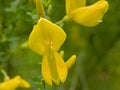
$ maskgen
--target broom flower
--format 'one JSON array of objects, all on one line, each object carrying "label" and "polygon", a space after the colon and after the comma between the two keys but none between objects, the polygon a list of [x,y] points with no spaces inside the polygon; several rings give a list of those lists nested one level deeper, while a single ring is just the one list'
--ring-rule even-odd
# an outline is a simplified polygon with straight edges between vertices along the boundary
[{"label": "broom flower", "polygon": [[64,62],[64,60],[62,58],[61,54],[58,53],[58,49],[59,50],[61,46],[64,42],[66,38],[66,34],[63,30],[63,29],[49,21],[43,18],[40,18],[40,19],[36,25],[34,27],[29,37],[28,44],[29,48],[30,48],[35,52],[41,55],[42,55],[43,59],[42,57],[42,67],[41,69],[43,77],[46,83],[51,86],[53,85],[53,83],[57,85],[61,84],[60,83],[60,82],[64,83],[66,79],[68,72],[68,70],[73,64],[75,61],[76,57],[74,54],[68,61],[70,62]]},{"label": "broom flower", "polygon": [[30,88],[30,84],[19,76],[17,76],[11,79],[10,78],[8,79],[7,77],[7,81],[5,78],[5,81],[1,83],[0,84],[0,90],[14,90],[18,87]]},{"label": "broom flower", "polygon": [[103,0],[100,0],[93,4],[88,6],[86,6],[86,0],[66,0],[66,10],[67,18],[68,18],[76,22],[77,23],[81,24],[82,25],[90,27],[95,26],[101,22],[104,15],[107,11],[109,6],[107,1]]}]

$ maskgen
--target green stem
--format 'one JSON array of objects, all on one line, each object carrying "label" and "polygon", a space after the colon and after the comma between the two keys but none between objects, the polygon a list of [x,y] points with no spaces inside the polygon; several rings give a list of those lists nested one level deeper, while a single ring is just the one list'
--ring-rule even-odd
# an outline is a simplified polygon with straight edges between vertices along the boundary
[{"label": "green stem", "polygon": [[64,22],[64,20],[62,19],[55,23],[56,24],[58,25]]},{"label": "green stem", "polygon": [[64,21],[68,21],[68,17],[66,16],[64,16],[63,19],[62,19],[55,23],[56,24],[58,25],[63,23]]},{"label": "green stem", "polygon": [[6,72],[2,69],[1,70],[1,71],[4,76],[4,80],[9,80],[9,77]]}]

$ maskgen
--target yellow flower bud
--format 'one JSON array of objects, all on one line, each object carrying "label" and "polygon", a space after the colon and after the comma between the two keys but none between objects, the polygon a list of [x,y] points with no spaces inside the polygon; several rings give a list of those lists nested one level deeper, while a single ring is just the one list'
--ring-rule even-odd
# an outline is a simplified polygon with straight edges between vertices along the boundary
[{"label": "yellow flower bud", "polygon": [[36,10],[39,17],[44,17],[44,9],[42,3],[42,2],[43,1],[39,0],[34,1],[36,2]]}]

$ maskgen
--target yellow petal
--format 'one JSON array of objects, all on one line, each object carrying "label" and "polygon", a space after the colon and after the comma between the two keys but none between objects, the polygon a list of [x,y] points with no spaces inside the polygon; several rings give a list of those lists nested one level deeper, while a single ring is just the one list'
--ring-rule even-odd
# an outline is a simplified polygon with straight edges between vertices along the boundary
[{"label": "yellow petal", "polygon": [[29,38],[28,42],[28,46],[34,51],[42,55],[48,44],[52,44],[52,46],[55,51],[59,50],[59,49],[65,40],[66,36],[65,31],[64,33],[63,29],[47,20],[43,18],[40,18],[40,19],[36,25],[34,26],[33,30],[30,35]]},{"label": "yellow petal", "polygon": [[76,22],[82,25],[87,26],[94,26],[100,23],[102,19],[104,14],[105,14],[108,9],[109,6],[107,1],[103,0],[101,0],[92,5],[79,8],[75,10],[71,13],[71,18]]},{"label": "yellow petal", "polygon": [[54,53],[51,49],[52,48],[48,48],[48,49],[45,53],[45,54],[47,57],[48,66],[49,68],[52,80],[56,85],[59,85],[60,81],[57,69],[57,64],[55,63],[57,63]]},{"label": "yellow petal", "polygon": [[16,76],[15,78],[8,80],[2,83],[0,83],[0,90],[13,90],[19,86],[20,82],[20,76]]},{"label": "yellow petal", "polygon": [[48,85],[52,86],[52,80],[49,67],[48,64],[47,56],[45,55],[43,56],[42,67],[42,74],[45,81]]},{"label": "yellow petal", "polygon": [[54,52],[54,54],[56,61],[57,69],[59,76],[60,79],[62,83],[64,83],[66,79],[68,72],[67,68],[65,63],[61,57],[58,53],[59,52]]},{"label": "yellow petal", "polygon": [[68,69],[70,69],[71,65],[72,67],[76,60],[76,55],[71,56],[68,60],[67,59],[66,65]]},{"label": "yellow petal", "polygon": [[0,83],[0,90],[14,90],[18,87],[21,86],[27,88],[31,87],[30,86],[30,84],[24,80],[19,76],[17,76],[13,78],[3,82],[4,83]]},{"label": "yellow petal", "polygon": [[71,11],[72,11],[83,6],[85,6],[86,2],[86,0],[66,0],[66,12],[69,18]]},{"label": "yellow petal", "polygon": [[26,81],[21,78],[20,83],[21,88],[22,87],[29,88],[30,86],[30,84]]}]

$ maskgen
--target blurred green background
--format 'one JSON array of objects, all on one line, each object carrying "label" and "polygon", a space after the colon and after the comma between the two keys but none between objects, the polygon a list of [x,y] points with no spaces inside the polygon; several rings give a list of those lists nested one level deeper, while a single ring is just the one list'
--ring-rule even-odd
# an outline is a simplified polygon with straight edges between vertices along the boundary
[{"label": "blurred green background", "polygon": [[[109,9],[107,13],[105,15],[103,19],[103,22],[98,25],[94,27],[85,27],[80,25],[73,22],[65,22],[63,26],[63,28],[67,34],[67,38],[61,49],[65,51],[65,55],[64,60],[67,60],[71,55],[76,54],[77,56],[76,64],[69,70],[69,74],[67,79],[65,83],[60,85],[61,86],[52,86],[52,87],[45,85],[45,90],[120,90],[120,10],[119,12],[120,1],[118,0],[107,0],[109,4]],[[31,83],[31,88],[29,89],[17,88],[17,90],[42,90],[39,88],[43,88],[43,84],[41,80],[42,76],[41,75],[41,61],[42,57],[29,49],[26,45],[29,35],[35,23],[37,22],[38,18],[36,11],[35,5],[30,1],[32,0],[0,0],[0,68],[3,68],[8,74],[11,78],[17,75],[19,75],[26,80]],[[44,4],[47,17],[49,20],[55,23],[63,18],[65,14],[65,0],[52,0],[49,6],[45,4]],[[87,0],[87,5],[89,5],[99,0]],[[4,81],[3,80],[3,76],[1,72],[0,73],[0,82]],[[43,0],[46,1],[50,1],[48,0]]]}]

